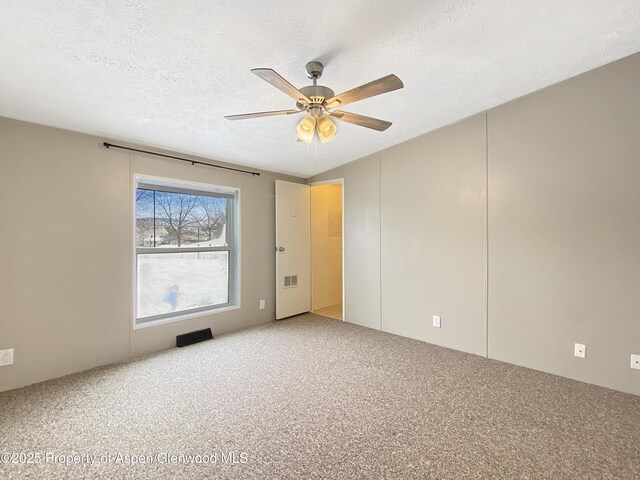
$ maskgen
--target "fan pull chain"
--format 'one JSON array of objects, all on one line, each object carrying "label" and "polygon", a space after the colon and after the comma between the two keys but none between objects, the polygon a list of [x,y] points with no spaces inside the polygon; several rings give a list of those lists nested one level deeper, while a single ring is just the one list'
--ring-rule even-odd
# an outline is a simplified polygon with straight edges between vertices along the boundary
[{"label": "fan pull chain", "polygon": [[319,138],[316,138],[314,135],[315,151],[315,162],[317,166],[318,164],[318,148]]}]

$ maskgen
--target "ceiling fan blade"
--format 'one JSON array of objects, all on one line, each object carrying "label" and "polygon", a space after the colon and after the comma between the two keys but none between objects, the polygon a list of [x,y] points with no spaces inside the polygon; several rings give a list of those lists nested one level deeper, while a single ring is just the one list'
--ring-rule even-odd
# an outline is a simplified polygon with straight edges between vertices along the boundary
[{"label": "ceiling fan blade", "polygon": [[374,96],[393,91],[404,87],[403,82],[396,76],[391,74],[345,92],[326,100],[325,105],[328,109],[343,106],[361,100]]},{"label": "ceiling fan blade", "polygon": [[289,110],[284,110],[263,112],[259,112],[244,114],[233,115],[229,115],[225,116],[225,119],[230,120],[240,120],[256,118],[265,117],[284,115],[288,115],[300,113],[304,112],[304,110],[291,109]]},{"label": "ceiling fan blade", "polygon": [[392,123],[387,121],[365,116],[342,111],[335,111],[330,113],[331,116],[343,121],[361,126],[379,131],[383,131],[390,127]]},{"label": "ceiling fan blade", "polygon": [[285,79],[272,69],[260,68],[252,69],[251,72],[273,85],[295,100],[296,102],[310,104],[311,100]]}]

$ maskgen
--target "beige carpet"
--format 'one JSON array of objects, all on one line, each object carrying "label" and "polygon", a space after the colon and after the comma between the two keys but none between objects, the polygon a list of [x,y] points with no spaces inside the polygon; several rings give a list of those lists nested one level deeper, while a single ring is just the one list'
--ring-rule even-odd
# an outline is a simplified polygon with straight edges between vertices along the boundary
[{"label": "beige carpet", "polygon": [[[640,479],[640,398],[313,315],[307,315],[232,334],[182,349],[175,349],[125,364],[106,367],[0,394],[0,452],[40,453],[40,464],[0,464],[0,478],[147,478],[162,479],[237,478],[390,479],[413,478],[454,479],[466,478],[557,479]],[[93,464],[55,464],[53,455],[98,455]],[[123,455],[146,455],[156,463],[141,464]],[[192,463],[187,454],[208,455],[208,463]]]}]

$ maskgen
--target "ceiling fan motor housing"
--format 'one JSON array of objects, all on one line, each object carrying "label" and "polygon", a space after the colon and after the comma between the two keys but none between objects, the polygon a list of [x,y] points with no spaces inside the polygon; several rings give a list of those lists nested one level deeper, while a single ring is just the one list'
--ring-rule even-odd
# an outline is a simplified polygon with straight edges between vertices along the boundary
[{"label": "ceiling fan motor housing", "polygon": [[[327,99],[333,98],[335,95],[333,90],[327,87],[323,86],[315,85],[304,87],[299,89],[304,95],[311,100],[310,108],[318,107],[322,107],[323,102]],[[298,103],[299,108],[304,106]]]}]

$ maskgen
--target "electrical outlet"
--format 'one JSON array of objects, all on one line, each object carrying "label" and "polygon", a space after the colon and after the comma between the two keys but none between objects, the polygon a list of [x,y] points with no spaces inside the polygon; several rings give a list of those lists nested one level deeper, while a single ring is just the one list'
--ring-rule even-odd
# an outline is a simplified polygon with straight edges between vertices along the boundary
[{"label": "electrical outlet", "polygon": [[264,310],[265,308],[265,300],[263,299],[262,298],[259,302],[259,308],[260,310]]},{"label": "electrical outlet", "polygon": [[11,365],[13,364],[14,350],[15,349],[7,349],[3,350],[0,350],[0,366],[6,366]]},{"label": "electrical outlet", "polygon": [[586,358],[586,345],[575,343],[574,352],[574,356],[581,358]]},{"label": "electrical outlet", "polygon": [[632,354],[631,357],[631,368],[640,370],[640,355]]},{"label": "electrical outlet", "polygon": [[439,316],[435,316],[435,314],[432,318],[433,326],[439,328],[441,327],[441,317]]}]

